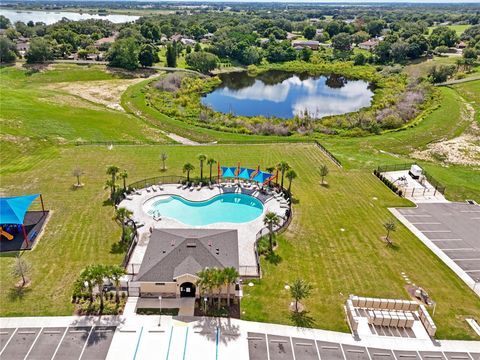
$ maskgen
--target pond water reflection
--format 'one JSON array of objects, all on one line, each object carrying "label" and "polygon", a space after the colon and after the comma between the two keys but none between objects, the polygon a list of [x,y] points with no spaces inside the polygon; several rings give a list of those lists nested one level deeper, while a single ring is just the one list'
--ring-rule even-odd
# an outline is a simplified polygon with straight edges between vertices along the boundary
[{"label": "pond water reflection", "polygon": [[202,103],[220,112],[246,116],[258,116],[275,117],[287,119],[297,116],[304,116],[307,112],[310,117],[318,119],[326,116],[342,114],[356,111],[371,104],[373,93],[371,84],[362,80],[350,80],[340,75],[312,76],[281,71],[269,71],[252,78],[245,72],[221,74],[222,84],[213,91],[202,98]]}]

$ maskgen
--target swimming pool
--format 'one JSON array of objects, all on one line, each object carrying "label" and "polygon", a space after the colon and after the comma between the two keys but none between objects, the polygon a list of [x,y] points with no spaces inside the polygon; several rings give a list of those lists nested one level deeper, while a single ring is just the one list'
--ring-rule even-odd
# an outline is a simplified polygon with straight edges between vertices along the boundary
[{"label": "swimming pool", "polygon": [[156,216],[172,218],[187,225],[200,226],[223,222],[230,223],[240,223],[249,222],[260,216],[263,212],[263,204],[257,199],[249,195],[229,193],[218,195],[206,201],[190,201],[175,195],[161,196],[150,199],[144,205],[145,212],[151,216]]}]

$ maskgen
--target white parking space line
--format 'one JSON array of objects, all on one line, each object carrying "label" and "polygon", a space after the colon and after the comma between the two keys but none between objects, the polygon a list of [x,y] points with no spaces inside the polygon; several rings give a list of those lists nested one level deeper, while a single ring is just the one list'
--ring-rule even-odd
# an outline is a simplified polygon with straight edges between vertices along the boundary
[{"label": "white parking space line", "polygon": [[63,335],[58,344],[53,354],[51,359],[53,360],[55,357],[60,347],[60,346],[64,339],[67,333],[69,328],[67,326],[64,331]]},{"label": "white parking space line", "polygon": [[477,249],[471,248],[442,248],[443,251],[474,251]]},{"label": "white parking space line", "polygon": [[420,230],[421,232],[426,233],[449,233],[452,231],[448,230]]},{"label": "white parking space line", "polygon": [[40,336],[41,332],[42,334],[43,326],[39,331],[37,335],[31,345],[30,348],[24,358],[25,359],[27,359],[33,348],[36,342]]},{"label": "white parking space line", "polygon": [[480,210],[462,210],[459,212],[464,213],[480,213]]},{"label": "white parking space line", "polygon": [[423,214],[401,214],[404,216],[420,217],[432,217],[431,215]]},{"label": "white parking space line", "polygon": [[449,238],[441,239],[443,238],[440,238],[436,239],[430,239],[428,240],[435,241],[461,241],[464,239],[458,238]]},{"label": "white parking space line", "polygon": [[15,328],[10,337],[6,343],[5,344],[2,350],[1,348],[0,351],[1,349],[0,353],[0,357],[1,355],[5,350],[13,337],[17,332],[19,329],[20,328]]},{"label": "white parking space line", "polygon": [[95,326],[93,326],[91,327],[85,342],[79,357],[79,360],[81,359],[86,347],[88,343],[89,338]]},{"label": "white parking space line", "polygon": [[473,272],[480,272],[480,270],[467,270],[466,272],[468,273]]},{"label": "white parking space line", "polygon": [[466,259],[460,258],[451,259],[454,261],[476,261],[480,260],[480,258],[464,258]]},{"label": "white parking space line", "polygon": [[439,222],[420,222],[414,223],[416,222],[411,222],[412,225],[441,225],[441,223]]}]

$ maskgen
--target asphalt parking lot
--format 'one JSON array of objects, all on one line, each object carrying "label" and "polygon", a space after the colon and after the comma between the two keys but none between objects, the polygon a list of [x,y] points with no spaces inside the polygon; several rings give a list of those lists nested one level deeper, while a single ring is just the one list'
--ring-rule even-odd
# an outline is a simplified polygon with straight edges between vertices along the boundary
[{"label": "asphalt parking lot", "polygon": [[248,333],[249,354],[250,360],[480,360],[480,353],[454,352],[422,352],[384,349],[342,344],[323,341],[318,341],[293,337],[271,335],[260,333],[252,333]]},{"label": "asphalt parking lot", "polygon": [[33,360],[50,360],[54,359],[63,360],[100,360],[106,358],[116,327],[114,326],[84,326],[82,327],[46,327],[42,328],[38,327],[34,328],[0,328],[0,358],[12,360],[20,359]]},{"label": "asphalt parking lot", "polygon": [[414,227],[432,242],[452,260],[472,279],[476,282],[480,282],[480,206],[463,203],[420,203],[417,208],[397,208],[396,210]]}]

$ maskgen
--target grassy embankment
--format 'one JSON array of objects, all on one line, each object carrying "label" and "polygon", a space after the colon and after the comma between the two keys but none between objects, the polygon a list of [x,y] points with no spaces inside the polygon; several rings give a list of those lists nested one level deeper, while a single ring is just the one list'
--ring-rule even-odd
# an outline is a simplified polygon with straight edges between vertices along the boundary
[{"label": "grassy embankment", "polygon": [[4,67],[0,69],[1,118],[2,136],[0,137],[2,150],[2,172],[30,166],[37,161],[37,156],[44,151],[53,154],[59,150],[53,145],[73,143],[78,140],[97,141],[126,140],[165,142],[169,141],[154,128],[135,117],[85,100],[62,91],[56,91],[51,85],[55,83],[76,82],[84,82],[98,80],[118,80],[119,76],[105,71],[104,67],[96,66],[56,65],[53,69],[37,72],[31,69],[26,70],[15,67]]}]

